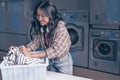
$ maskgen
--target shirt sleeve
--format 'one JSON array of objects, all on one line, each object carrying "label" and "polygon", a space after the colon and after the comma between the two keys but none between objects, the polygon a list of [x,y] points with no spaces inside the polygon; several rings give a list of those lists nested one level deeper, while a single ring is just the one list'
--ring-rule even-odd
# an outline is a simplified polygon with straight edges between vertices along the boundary
[{"label": "shirt sleeve", "polygon": [[57,28],[57,29],[55,33],[55,35],[53,39],[53,42],[50,48],[46,49],[45,52],[46,52],[49,59],[63,56],[69,52],[69,49],[71,44],[70,37],[68,33],[67,28],[66,29],[65,25],[60,24]]},{"label": "shirt sleeve", "polygon": [[35,50],[40,46],[39,35],[35,35],[34,40],[30,42],[27,46],[28,47],[32,48],[30,49],[34,51]]}]

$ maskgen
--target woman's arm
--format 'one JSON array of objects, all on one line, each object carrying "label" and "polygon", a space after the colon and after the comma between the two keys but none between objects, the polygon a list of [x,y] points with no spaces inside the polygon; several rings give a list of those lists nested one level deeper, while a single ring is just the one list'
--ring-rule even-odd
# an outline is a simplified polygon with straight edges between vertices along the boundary
[{"label": "woman's arm", "polygon": [[34,36],[34,40],[33,40],[27,45],[25,46],[29,48],[27,49],[31,51],[33,50],[33,51],[37,49],[40,45],[40,39],[39,34],[38,34]]},{"label": "woman's arm", "polygon": [[25,54],[25,56],[32,58],[42,58],[46,57],[46,53],[44,51],[37,53],[30,53],[31,49],[29,47],[25,47],[24,45],[19,47],[21,52],[24,54]]}]

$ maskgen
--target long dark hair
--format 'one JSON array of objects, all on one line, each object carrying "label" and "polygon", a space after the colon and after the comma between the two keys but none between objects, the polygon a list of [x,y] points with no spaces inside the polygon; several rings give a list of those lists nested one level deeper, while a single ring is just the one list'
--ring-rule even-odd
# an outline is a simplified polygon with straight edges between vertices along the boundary
[{"label": "long dark hair", "polygon": [[[35,8],[33,12],[33,16],[37,24],[36,26],[36,28],[37,26],[36,31],[42,32],[40,30],[42,26],[40,24],[36,18],[37,14],[37,10],[39,9],[43,11],[43,12],[47,17],[48,15],[50,19],[47,27],[48,27],[49,30],[48,37],[51,38],[53,37],[54,31],[59,20],[63,20],[60,14],[55,6],[56,5],[51,4],[53,3],[49,1],[41,1]],[[38,31],[38,29],[39,29],[39,30]]]}]

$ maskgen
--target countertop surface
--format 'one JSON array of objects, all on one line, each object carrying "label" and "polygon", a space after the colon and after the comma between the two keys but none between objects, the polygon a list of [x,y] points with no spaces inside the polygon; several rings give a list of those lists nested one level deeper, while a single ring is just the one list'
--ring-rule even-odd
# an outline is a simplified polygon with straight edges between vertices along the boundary
[{"label": "countertop surface", "polygon": [[92,80],[94,79],[85,78],[71,75],[59,73],[48,71],[47,72],[47,80]]}]

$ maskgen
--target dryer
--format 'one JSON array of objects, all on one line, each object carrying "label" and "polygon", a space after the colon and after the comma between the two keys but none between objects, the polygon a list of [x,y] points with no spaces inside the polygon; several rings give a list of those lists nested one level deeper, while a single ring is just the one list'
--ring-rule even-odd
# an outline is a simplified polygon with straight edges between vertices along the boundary
[{"label": "dryer", "polygon": [[88,23],[88,11],[86,10],[62,10],[60,11],[63,18],[65,20],[67,29],[70,35],[72,44],[71,43],[70,52],[72,56],[74,66],[88,67],[88,28],[89,30]]},{"label": "dryer", "polygon": [[[92,69],[93,69],[105,72],[116,74],[120,74],[120,31],[116,29],[117,30],[113,29],[97,29],[93,28],[93,30],[91,27],[90,32],[90,39],[89,44],[90,42],[89,49],[89,68]],[[114,25],[113,27],[115,27]]]}]

